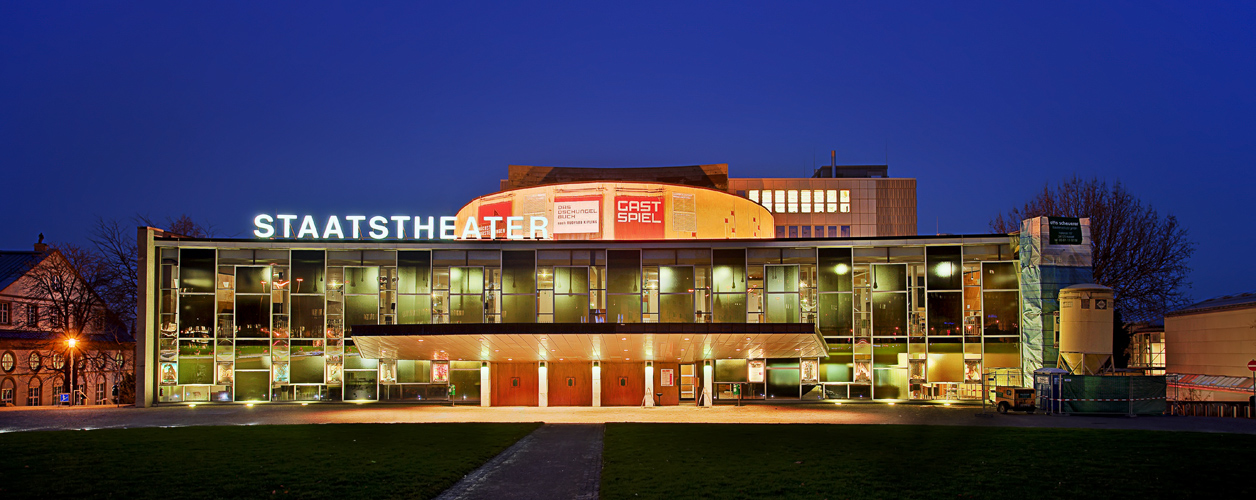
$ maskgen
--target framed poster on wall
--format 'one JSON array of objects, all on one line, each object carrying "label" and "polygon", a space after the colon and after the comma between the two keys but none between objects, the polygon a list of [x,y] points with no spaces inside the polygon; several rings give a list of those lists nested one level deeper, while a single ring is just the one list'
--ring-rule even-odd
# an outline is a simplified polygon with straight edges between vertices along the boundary
[{"label": "framed poster on wall", "polygon": [[803,382],[810,383],[818,381],[818,364],[817,360],[811,359],[803,359],[801,362],[801,378]]},{"label": "framed poster on wall", "polygon": [[449,380],[449,366],[448,362],[431,362],[431,383],[447,383]]},{"label": "framed poster on wall", "polygon": [[760,383],[765,381],[765,361],[761,360],[750,360],[748,363],[749,369],[748,382],[755,383]]},{"label": "framed poster on wall", "polygon": [[660,369],[660,383],[661,387],[670,387],[674,386],[675,378],[675,373],[674,369]]}]

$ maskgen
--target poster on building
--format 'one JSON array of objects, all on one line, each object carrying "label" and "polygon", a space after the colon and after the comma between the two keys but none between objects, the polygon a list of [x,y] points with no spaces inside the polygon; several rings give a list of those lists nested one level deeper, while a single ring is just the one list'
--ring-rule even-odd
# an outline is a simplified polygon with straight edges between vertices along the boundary
[{"label": "poster on building", "polygon": [[811,359],[803,359],[801,362],[801,380],[805,383],[812,383],[818,381],[818,364],[817,360]]},{"label": "poster on building", "polygon": [[673,369],[660,369],[660,387],[670,387],[674,386],[675,377],[675,373]]},{"label": "poster on building", "polygon": [[1048,217],[1048,222],[1049,232],[1048,243],[1054,245],[1075,245],[1082,244],[1082,230],[1079,218],[1055,217]]},{"label": "poster on building", "polygon": [[[477,222],[479,225],[480,237],[486,239],[506,239],[506,217],[512,216],[512,200],[493,203],[481,204],[478,208],[478,213]],[[490,237],[490,230],[492,233]]]},{"label": "poster on building", "polygon": [[601,196],[588,196],[584,197],[575,197],[555,198],[554,205],[553,234],[585,234],[596,233],[600,231],[600,210],[602,200]]},{"label": "poster on building", "polygon": [[160,385],[177,385],[177,362],[162,362],[160,370]]},{"label": "poster on building", "polygon": [[449,366],[448,362],[435,361],[431,363],[431,383],[447,383],[449,380]]},{"label": "poster on building", "polygon": [[765,361],[761,360],[750,360],[748,363],[749,368],[748,381],[752,383],[760,383],[765,381]]},{"label": "poster on building", "polygon": [[664,198],[655,196],[615,196],[615,240],[649,240],[664,239]]}]

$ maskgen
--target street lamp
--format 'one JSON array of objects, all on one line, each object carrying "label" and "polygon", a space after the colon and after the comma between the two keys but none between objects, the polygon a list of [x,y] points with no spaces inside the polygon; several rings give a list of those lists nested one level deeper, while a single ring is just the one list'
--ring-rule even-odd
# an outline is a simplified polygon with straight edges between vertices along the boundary
[{"label": "street lamp", "polygon": [[69,386],[70,400],[70,404],[72,407],[75,403],[74,388],[75,381],[74,372],[74,350],[78,342],[76,338],[71,337],[66,340],[69,349],[70,367],[70,382]]}]

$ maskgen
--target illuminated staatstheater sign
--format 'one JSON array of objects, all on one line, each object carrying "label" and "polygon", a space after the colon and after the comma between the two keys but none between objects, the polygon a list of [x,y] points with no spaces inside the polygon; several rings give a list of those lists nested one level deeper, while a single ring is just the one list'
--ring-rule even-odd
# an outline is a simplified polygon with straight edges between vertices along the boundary
[{"label": "illuminated staatstheater sign", "polygon": [[454,240],[503,239],[515,240],[532,239],[550,239],[550,226],[548,218],[541,216],[484,216],[479,220],[475,217],[468,217],[459,232],[456,216],[427,217],[396,215],[387,217],[381,216],[350,215],[342,217],[333,215],[323,219],[308,215],[276,214],[259,214],[254,219],[254,235],[259,238],[304,239],[367,239],[428,240],[433,239]]}]

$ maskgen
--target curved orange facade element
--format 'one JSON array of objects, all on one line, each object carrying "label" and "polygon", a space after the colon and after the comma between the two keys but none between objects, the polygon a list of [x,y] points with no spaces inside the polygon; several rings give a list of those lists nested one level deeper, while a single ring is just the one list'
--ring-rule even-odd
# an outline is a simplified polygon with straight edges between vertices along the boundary
[{"label": "curved orange facade element", "polygon": [[457,214],[457,227],[461,233],[473,216],[481,239],[507,239],[505,218],[523,218],[523,228],[511,234],[525,234],[531,230],[539,239],[541,233],[528,225],[535,217],[547,220],[546,238],[558,240],[664,240],[687,239],[769,239],[774,237],[773,217],[765,208],[749,200],[725,192],[699,187],[643,182],[583,182],[539,186],[509,190],[479,197],[462,207]]}]

